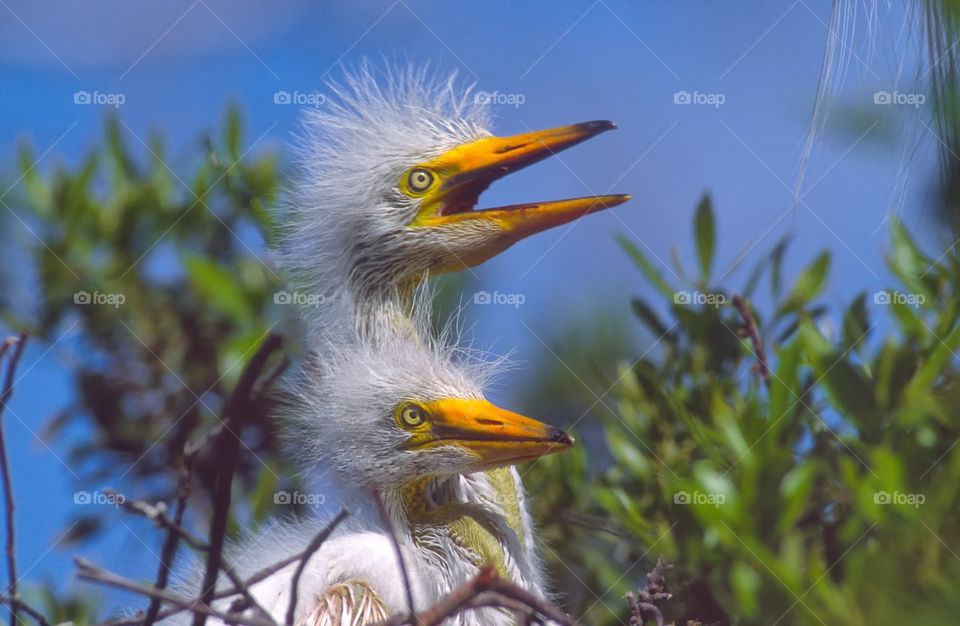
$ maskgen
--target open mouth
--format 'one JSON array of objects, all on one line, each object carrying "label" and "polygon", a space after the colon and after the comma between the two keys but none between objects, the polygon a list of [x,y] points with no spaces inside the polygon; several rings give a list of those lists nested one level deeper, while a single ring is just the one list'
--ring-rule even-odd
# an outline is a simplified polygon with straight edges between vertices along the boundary
[{"label": "open mouth", "polygon": [[604,132],[617,127],[610,121],[593,121],[557,128],[530,132],[508,137],[487,137],[457,147],[438,157],[426,166],[448,173],[437,198],[423,208],[421,223],[435,226],[467,220],[480,220],[497,225],[503,232],[524,236],[568,222],[585,215],[621,204],[630,199],[629,195],[622,194],[593,196],[551,201],[538,201],[491,207],[478,207],[480,195],[495,181]]}]

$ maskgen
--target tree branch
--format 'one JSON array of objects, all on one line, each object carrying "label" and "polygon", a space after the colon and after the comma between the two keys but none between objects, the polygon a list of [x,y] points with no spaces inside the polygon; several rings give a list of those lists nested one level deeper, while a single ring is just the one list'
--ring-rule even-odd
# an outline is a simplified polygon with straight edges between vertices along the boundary
[{"label": "tree branch", "polygon": [[398,615],[387,620],[379,626],[437,626],[445,620],[467,609],[486,608],[503,608],[514,611],[530,620],[530,611],[534,612],[532,621],[539,621],[537,615],[565,626],[578,626],[576,622],[560,610],[514,584],[499,578],[493,566],[486,566],[479,574],[450,593],[432,607],[416,615]]},{"label": "tree branch", "polygon": [[[399,569],[402,577],[408,610],[408,615],[416,615],[408,571],[403,557],[402,550],[384,503],[379,493],[374,491],[374,498],[376,502],[385,527],[392,544]],[[291,626],[289,622],[287,626]]]},{"label": "tree branch", "polygon": [[303,552],[291,582],[291,596],[286,615],[285,622],[287,626],[292,626],[298,597],[298,591],[300,578],[310,557],[318,550],[335,529],[350,513],[345,509],[342,509],[332,522],[311,541]]},{"label": "tree branch", "polygon": [[[154,588],[160,590],[165,589],[169,578],[169,573],[174,561],[177,549],[181,535],[176,531],[181,527],[189,495],[192,470],[192,459],[184,457],[181,462],[177,487],[177,499],[172,523],[168,527],[161,554],[161,559]],[[151,626],[156,621],[161,605],[160,600],[155,597],[150,600],[143,623],[147,626]]]},{"label": "tree branch", "polygon": [[757,361],[757,365],[754,369],[760,376],[767,385],[769,385],[770,379],[770,371],[768,365],[767,356],[756,325],[755,319],[746,300],[738,294],[734,294],[732,298],[732,304],[740,315],[744,323],[743,332],[750,338]]},{"label": "tree branch", "polygon": [[[78,568],[77,578],[91,581],[121,589],[159,600],[179,607],[181,611],[188,611],[208,617],[215,617],[227,624],[235,624],[241,626],[274,626],[269,622],[265,622],[258,619],[245,617],[241,614],[227,613],[217,610],[199,600],[188,600],[175,595],[165,590],[160,590],[148,585],[136,582],[100,568],[80,557],[76,557],[75,562]],[[123,622],[108,622],[112,624],[126,623],[131,624],[141,624],[141,619]]]},{"label": "tree branch", "polygon": [[[15,543],[14,513],[15,503],[13,495],[8,456],[6,450],[2,419],[0,419],[0,462],[6,517],[6,558],[9,581],[7,593],[10,599],[10,626],[17,626],[17,612],[23,606],[18,594]],[[9,338],[3,342],[3,346],[0,350],[0,359],[4,356],[12,344],[17,344],[8,362],[2,393],[0,391],[0,418],[6,408],[13,393],[14,381],[14,375],[25,346],[27,338],[26,332],[21,332],[18,338]]]},{"label": "tree branch", "polygon": [[[214,440],[218,461],[222,464],[213,496],[213,511],[210,524],[210,546],[206,569],[201,588],[201,601],[208,606],[213,602],[230,509],[233,477],[239,457],[243,415],[242,407],[249,401],[250,394],[271,355],[282,346],[282,338],[271,333],[263,342],[242,372],[236,385],[224,408],[222,421],[223,429]],[[198,612],[194,617],[193,626],[204,626],[206,615]]]}]

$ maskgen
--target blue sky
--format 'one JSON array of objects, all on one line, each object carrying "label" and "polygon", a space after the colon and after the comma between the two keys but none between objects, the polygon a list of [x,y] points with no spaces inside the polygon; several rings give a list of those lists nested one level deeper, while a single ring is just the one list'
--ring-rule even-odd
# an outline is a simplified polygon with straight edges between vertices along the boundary
[{"label": "blue sky", "polygon": [[[891,282],[882,262],[888,236],[886,217],[895,211],[928,242],[940,243],[928,193],[936,140],[926,128],[928,112],[921,106],[874,104],[875,91],[912,92],[912,59],[897,73],[904,50],[891,45],[903,16],[881,15],[875,45],[851,39],[831,119],[809,162],[800,206],[790,207],[828,32],[830,3],[722,0],[714,2],[556,2],[369,0],[336,3],[191,0],[158,3],[109,1],[46,3],[0,0],[0,171],[10,171],[17,142],[30,141],[42,171],[74,162],[99,142],[106,105],[75,105],[75,92],[123,95],[119,112],[133,144],[157,130],[169,137],[172,168],[195,149],[198,134],[220,123],[226,103],[240,103],[253,151],[281,152],[296,128],[297,106],[273,104],[275,92],[322,92],[324,78],[337,77],[341,64],[385,56],[430,63],[444,71],[455,70],[483,91],[522,96],[523,104],[498,107],[495,131],[504,134],[592,119],[614,119],[619,129],[496,184],[482,199],[488,205],[609,192],[633,193],[633,202],[521,243],[475,271],[484,290],[525,295],[521,308],[490,307],[474,312],[480,341],[502,350],[514,347],[521,362],[552,358],[527,327],[546,337],[575,312],[605,301],[615,316],[627,314],[626,296],[643,288],[637,272],[613,240],[623,233],[657,260],[669,262],[672,247],[692,267],[690,222],[696,202],[706,190],[714,196],[719,232],[716,266],[723,272],[742,253],[750,266],[785,233],[795,234],[788,278],[824,247],[833,251],[834,267],[825,301],[840,306],[861,289],[873,291]],[[20,569],[27,579],[70,580],[70,554],[51,546],[63,526],[77,484],[58,448],[49,449],[34,436],[55,411],[69,401],[65,364],[57,356],[71,341],[69,334],[61,346],[32,345],[25,358],[10,416],[5,417],[18,501]],[[155,568],[155,534],[131,523],[89,550],[99,561],[129,573],[150,576]],[[14,235],[26,245],[36,244],[25,230]],[[700,103],[677,104],[678,91]]]}]

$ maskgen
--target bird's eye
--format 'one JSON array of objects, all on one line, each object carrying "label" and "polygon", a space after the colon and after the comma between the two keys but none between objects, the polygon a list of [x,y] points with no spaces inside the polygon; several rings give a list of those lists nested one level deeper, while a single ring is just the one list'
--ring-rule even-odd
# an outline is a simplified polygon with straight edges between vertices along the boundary
[{"label": "bird's eye", "polygon": [[415,193],[420,193],[424,192],[431,187],[435,179],[434,175],[430,170],[422,168],[414,168],[409,173],[407,183],[410,190]]},{"label": "bird's eye", "polygon": [[411,427],[417,427],[423,424],[427,418],[423,408],[415,404],[407,404],[400,410],[400,417],[404,426]]}]

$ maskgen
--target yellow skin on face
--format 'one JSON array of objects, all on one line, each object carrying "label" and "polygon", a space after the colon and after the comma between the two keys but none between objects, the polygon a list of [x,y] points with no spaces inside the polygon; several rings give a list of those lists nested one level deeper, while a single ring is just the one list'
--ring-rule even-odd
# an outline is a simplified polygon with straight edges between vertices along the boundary
[{"label": "yellow skin on face", "polygon": [[517,464],[569,448],[574,443],[572,438],[564,432],[533,419],[502,409],[483,399],[448,398],[429,402],[403,402],[395,410],[395,418],[398,426],[410,434],[403,447],[408,450],[421,450],[442,445],[452,445],[467,451],[476,458],[476,466],[469,471],[481,471]]},{"label": "yellow skin on face", "polygon": [[457,262],[441,271],[455,271],[481,263],[523,238],[594,212],[618,205],[630,199],[629,195],[608,195],[544,202],[534,202],[480,210],[474,210],[478,197],[491,183],[500,178],[614,127],[611,122],[589,122],[547,130],[530,132],[510,137],[486,137],[454,148],[432,159],[409,168],[397,183],[402,194],[420,201],[418,212],[408,226],[412,229],[426,228],[457,229],[480,223],[498,233],[482,250],[457,250]]},{"label": "yellow skin on face", "polygon": [[[482,399],[447,398],[430,402],[405,401],[395,408],[394,417],[398,426],[410,435],[403,448],[409,450],[422,450],[441,445],[453,445],[465,450],[477,459],[477,466],[470,471],[485,471],[506,516],[506,522],[523,546],[524,536],[516,484],[508,466],[566,449],[573,445],[573,439],[564,432],[533,419],[502,409]],[[434,508],[428,507],[423,493],[431,477],[420,477],[401,488],[403,506],[415,541],[428,529],[445,527],[453,541],[474,554],[476,567],[492,564],[502,576],[508,576],[504,547],[494,523],[486,509],[473,503],[453,503]]]}]

